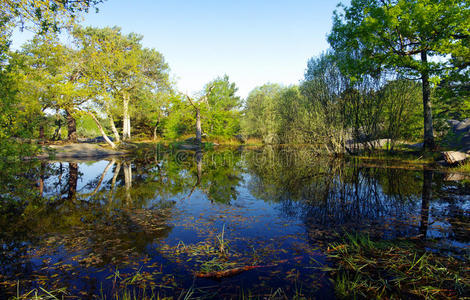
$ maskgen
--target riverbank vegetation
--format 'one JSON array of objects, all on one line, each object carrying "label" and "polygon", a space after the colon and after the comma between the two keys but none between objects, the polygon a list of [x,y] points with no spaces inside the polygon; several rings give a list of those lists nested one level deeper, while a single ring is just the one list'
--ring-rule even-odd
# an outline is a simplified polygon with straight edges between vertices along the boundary
[{"label": "riverbank vegetation", "polygon": [[[76,15],[98,5],[100,1],[50,2],[38,7],[27,7],[20,0],[2,5],[9,9],[1,26],[3,40],[1,51],[1,85],[2,105],[0,110],[2,153],[18,153],[12,144],[31,139],[38,142],[64,140],[75,143],[80,138],[95,138],[99,136],[113,148],[130,139],[173,141],[196,135],[196,143],[202,138],[215,143],[242,143],[251,138],[266,144],[308,144],[325,153],[346,153],[355,154],[364,150],[370,154],[378,149],[393,151],[400,145],[423,142],[425,150],[435,150],[436,143],[445,148],[445,141],[453,137],[447,119],[464,119],[468,117],[469,86],[468,53],[469,4],[465,2],[439,1],[435,3],[423,0],[415,3],[390,1],[354,1],[348,6],[340,6],[334,16],[333,27],[328,37],[332,49],[308,61],[304,77],[299,85],[285,86],[269,83],[256,88],[244,99],[238,96],[236,84],[223,74],[202,87],[199,95],[185,95],[175,88],[170,69],[161,52],[142,46],[142,36],[136,33],[124,34],[118,27],[96,28],[79,26]],[[28,26],[38,34],[16,51],[9,49],[12,28]],[[68,43],[57,34],[62,28],[68,37]],[[30,14],[35,8],[41,13],[34,17]]]}]

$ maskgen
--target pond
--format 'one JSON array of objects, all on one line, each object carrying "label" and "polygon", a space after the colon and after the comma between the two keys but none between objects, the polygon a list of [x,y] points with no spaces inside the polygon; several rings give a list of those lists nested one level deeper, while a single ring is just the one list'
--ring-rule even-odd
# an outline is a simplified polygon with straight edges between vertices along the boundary
[{"label": "pond", "polygon": [[364,234],[372,239],[417,241],[427,251],[448,255],[465,260],[468,256],[470,241],[470,181],[463,176],[446,174],[424,168],[411,169],[384,162],[373,164],[359,160],[321,157],[306,149],[274,148],[270,147],[211,150],[203,152],[178,151],[156,146],[135,157],[116,158],[96,161],[30,162],[4,165],[2,171],[0,235],[2,250],[0,257],[0,298],[7,298],[33,291],[46,291],[66,297],[112,299],[115,294],[152,295],[191,298],[253,298],[278,297],[335,298],[334,284],[328,268],[333,263],[327,256],[331,243],[339,241],[345,233]]}]

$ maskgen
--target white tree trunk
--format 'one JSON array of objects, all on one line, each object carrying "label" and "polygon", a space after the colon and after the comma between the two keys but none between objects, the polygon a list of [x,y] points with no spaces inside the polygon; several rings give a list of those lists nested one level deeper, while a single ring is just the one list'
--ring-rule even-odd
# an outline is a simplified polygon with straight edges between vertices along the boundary
[{"label": "white tree trunk", "polygon": [[109,106],[109,103],[106,103],[106,111],[109,119],[110,125],[114,135],[115,139],[115,140],[118,144],[120,141],[120,136],[115,125],[112,114],[111,114]]},{"label": "white tree trunk", "polygon": [[125,141],[130,139],[131,138],[131,134],[130,130],[131,126],[130,126],[129,107],[129,95],[125,95],[123,99],[123,140]]},{"label": "white tree trunk", "polygon": [[131,139],[131,124],[130,117],[131,116],[127,115],[127,124],[128,128],[127,131],[128,135],[128,139]]},{"label": "white tree trunk", "polygon": [[105,176],[110,168],[115,164],[115,160],[113,159],[112,159],[105,168],[93,192],[88,195],[86,195],[90,197],[95,195],[98,191],[100,187]]},{"label": "white tree trunk", "polygon": [[196,142],[199,146],[201,144],[202,134],[202,130],[200,114],[200,109],[198,108],[196,108]]},{"label": "white tree trunk", "polygon": [[111,188],[109,189],[108,200],[108,206],[110,209],[113,202],[114,197],[113,195],[117,179],[118,176],[120,172],[121,167],[121,163],[119,162],[118,161],[116,168],[115,168],[113,177],[111,183]]},{"label": "white tree trunk", "polygon": [[131,190],[130,192],[132,185],[132,167],[131,163],[124,163],[124,170],[125,184],[126,196],[126,200],[127,204],[130,204],[131,200]]},{"label": "white tree trunk", "polygon": [[113,118],[111,115],[109,115],[110,125],[114,135],[115,139],[115,140],[118,144],[120,141],[120,136],[115,125]]},{"label": "white tree trunk", "polygon": [[104,131],[102,126],[99,121],[93,113],[89,112],[87,112],[93,119],[97,125],[102,135],[105,140],[113,149],[117,147],[116,146],[108,137]]}]

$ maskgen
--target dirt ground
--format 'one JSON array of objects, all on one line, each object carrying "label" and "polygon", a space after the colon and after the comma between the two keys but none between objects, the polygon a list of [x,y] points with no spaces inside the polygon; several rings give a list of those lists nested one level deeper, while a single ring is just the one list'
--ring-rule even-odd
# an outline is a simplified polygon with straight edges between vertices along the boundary
[{"label": "dirt ground", "polygon": [[43,154],[39,155],[39,158],[48,159],[72,159],[95,158],[101,158],[111,156],[116,156],[125,155],[126,152],[107,149],[97,144],[85,143],[75,143],[77,144],[59,145],[50,145],[48,150],[46,150]]}]

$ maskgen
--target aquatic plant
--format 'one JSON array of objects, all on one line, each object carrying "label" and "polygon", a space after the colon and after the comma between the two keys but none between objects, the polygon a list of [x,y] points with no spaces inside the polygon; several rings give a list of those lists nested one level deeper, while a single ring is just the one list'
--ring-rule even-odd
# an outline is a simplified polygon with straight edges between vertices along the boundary
[{"label": "aquatic plant", "polygon": [[412,297],[417,298],[438,298],[461,297],[470,293],[470,273],[468,256],[461,260],[451,257],[443,257],[426,251],[409,242],[395,241],[372,241],[368,236],[347,234],[341,243],[331,243],[326,255],[336,264],[335,268],[324,268],[332,273],[337,295],[342,298],[360,297],[371,298],[381,297],[392,298]]},{"label": "aquatic plant", "polygon": [[67,289],[63,288],[53,290],[49,290],[49,291],[42,287],[39,287],[31,290],[25,293],[20,295],[20,284],[18,281],[17,286],[17,292],[16,296],[11,299],[14,300],[27,300],[25,299],[32,300],[56,300],[65,298],[62,296],[67,295],[66,290]]}]

